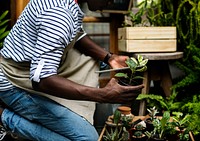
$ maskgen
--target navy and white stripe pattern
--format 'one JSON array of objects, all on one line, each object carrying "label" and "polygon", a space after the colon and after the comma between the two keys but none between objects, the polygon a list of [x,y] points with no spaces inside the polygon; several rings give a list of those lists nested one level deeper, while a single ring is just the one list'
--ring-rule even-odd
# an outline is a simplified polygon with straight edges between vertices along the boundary
[{"label": "navy and white stripe pattern", "polygon": [[0,91],[5,91],[11,89],[13,86],[5,77],[3,74],[1,68],[0,70]]},{"label": "navy and white stripe pattern", "polygon": [[[39,74],[39,79],[47,77],[57,73],[57,69],[59,65],[63,52],[66,46],[74,39],[76,35],[82,28],[82,20],[84,15],[77,4],[72,0],[31,0],[22,13],[15,24],[7,37],[4,42],[4,46],[1,51],[1,55],[5,58],[10,58],[17,62],[22,62],[27,61],[31,62],[30,75],[30,79],[34,81],[35,72],[39,66],[38,64],[42,59],[43,65],[39,67],[41,67]],[[7,87],[7,85],[2,85],[0,82],[0,91]],[[4,76],[2,74],[0,71],[0,78]]]}]

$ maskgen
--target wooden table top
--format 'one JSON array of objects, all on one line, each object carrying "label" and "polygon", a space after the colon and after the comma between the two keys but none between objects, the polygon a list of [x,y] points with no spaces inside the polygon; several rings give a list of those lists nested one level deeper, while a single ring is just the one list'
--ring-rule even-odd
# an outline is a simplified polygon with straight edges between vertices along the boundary
[{"label": "wooden table top", "polygon": [[179,59],[183,57],[183,52],[163,52],[165,53],[161,52],[163,53],[134,53],[133,56],[136,57],[138,56],[136,55],[142,55],[145,59],[152,60],[172,60]]}]

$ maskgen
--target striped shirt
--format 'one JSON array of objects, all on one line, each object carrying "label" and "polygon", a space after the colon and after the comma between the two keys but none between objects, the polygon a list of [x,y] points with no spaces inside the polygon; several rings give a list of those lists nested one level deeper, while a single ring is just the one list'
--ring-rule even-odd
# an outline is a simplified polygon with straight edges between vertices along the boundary
[{"label": "striped shirt", "polygon": [[[3,48],[1,51],[1,55],[5,58],[10,58],[17,62],[23,62],[27,61],[31,63],[30,68],[30,78],[31,80],[39,82],[41,78],[45,78],[55,74],[57,74],[57,70],[59,66],[60,61],[65,48],[75,37],[77,33],[82,29],[82,20],[84,16],[78,5],[72,0],[31,0],[26,7],[11,30],[9,34],[5,39]],[[12,87],[0,69],[0,92]]]}]

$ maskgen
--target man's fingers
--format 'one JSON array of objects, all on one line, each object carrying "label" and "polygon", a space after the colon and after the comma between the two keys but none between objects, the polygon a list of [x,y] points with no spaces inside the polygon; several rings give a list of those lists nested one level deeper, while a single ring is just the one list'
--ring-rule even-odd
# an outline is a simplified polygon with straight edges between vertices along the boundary
[{"label": "man's fingers", "polygon": [[144,84],[140,84],[142,85],[130,86],[126,86],[128,90],[128,91],[132,91],[137,90],[144,88]]}]

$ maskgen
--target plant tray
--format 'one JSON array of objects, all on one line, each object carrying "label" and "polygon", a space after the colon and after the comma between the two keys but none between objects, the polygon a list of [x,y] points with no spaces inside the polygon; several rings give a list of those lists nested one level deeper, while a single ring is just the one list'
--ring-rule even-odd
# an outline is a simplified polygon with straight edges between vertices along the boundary
[{"label": "plant tray", "polygon": [[[104,141],[103,138],[103,137],[105,134],[106,129],[110,128],[105,124],[103,129],[102,130],[100,135],[98,141]],[[133,122],[139,120],[141,121],[147,119],[145,118],[149,118],[148,114],[147,116],[134,116],[133,121]]]},{"label": "plant tray", "polygon": [[176,27],[125,27],[121,28],[118,28],[118,50],[124,52],[173,52],[177,50],[177,42]]},{"label": "plant tray", "polygon": [[[133,122],[138,123],[147,119],[148,117],[149,119],[149,115],[145,115],[147,116],[134,116],[133,121]],[[108,129],[112,128],[110,127],[106,124],[105,124],[103,129],[102,130],[100,135],[98,141],[104,141],[103,137],[105,134],[106,129],[110,130]],[[158,118],[162,118],[162,116],[155,116]],[[173,120],[171,116],[170,121],[172,121]],[[108,117],[108,118],[109,119],[111,116]]]}]

